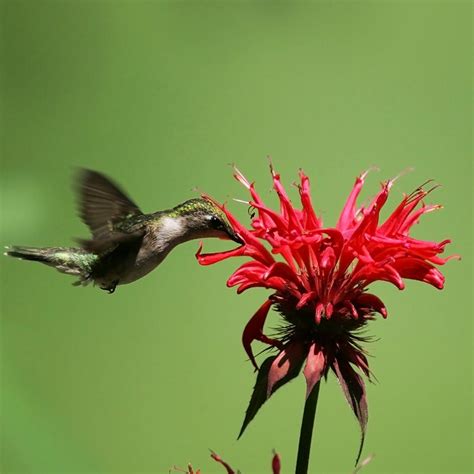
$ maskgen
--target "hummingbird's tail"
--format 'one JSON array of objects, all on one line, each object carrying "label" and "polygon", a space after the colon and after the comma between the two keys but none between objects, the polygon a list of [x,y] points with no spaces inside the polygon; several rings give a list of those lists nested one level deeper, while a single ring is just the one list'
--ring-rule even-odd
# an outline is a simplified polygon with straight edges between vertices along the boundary
[{"label": "hummingbird's tail", "polygon": [[77,248],[53,247],[40,248],[17,246],[6,247],[5,255],[21,259],[40,262],[52,267],[63,273],[79,277],[79,281],[75,283],[76,285],[83,284],[87,284],[90,280],[91,272],[98,257],[94,254],[83,249]]}]

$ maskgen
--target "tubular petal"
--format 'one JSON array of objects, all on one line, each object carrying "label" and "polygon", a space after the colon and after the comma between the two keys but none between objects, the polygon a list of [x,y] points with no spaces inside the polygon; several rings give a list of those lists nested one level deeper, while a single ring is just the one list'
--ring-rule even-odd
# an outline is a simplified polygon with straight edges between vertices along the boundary
[{"label": "tubular petal", "polygon": [[227,286],[231,287],[242,282],[244,282],[248,279],[260,279],[267,272],[269,267],[262,263],[257,261],[250,261],[240,266],[229,278],[227,282]]},{"label": "tubular petal", "polygon": [[335,227],[342,232],[343,232],[353,225],[354,220],[355,216],[355,208],[357,199],[362,189],[364,182],[364,175],[360,175],[362,176],[357,177],[352,190],[343,208],[343,210]]},{"label": "tubular petal", "polygon": [[317,293],[313,291],[306,293],[301,297],[296,306],[296,310],[297,308],[298,310],[305,306],[308,302],[309,301],[317,296]]},{"label": "tubular petal", "polygon": [[287,289],[291,290],[291,288],[288,288],[286,282],[285,282],[278,278],[273,278],[263,281],[258,279],[252,280],[248,280],[238,286],[237,293],[240,294],[246,290],[250,288],[256,287],[271,288],[279,291],[283,291]]},{"label": "tubular petal", "polygon": [[316,324],[320,324],[323,312],[324,312],[324,306],[322,303],[318,303],[316,306],[315,311],[315,320]]},{"label": "tubular petal", "polygon": [[432,265],[419,258],[409,258],[402,258],[397,260],[393,265],[403,279],[404,278],[413,279],[425,282],[439,289],[443,289],[445,279],[441,272]]},{"label": "tubular petal", "polygon": [[368,285],[374,281],[380,280],[389,282],[395,285],[398,289],[403,290],[405,286],[400,275],[393,267],[389,265],[385,265],[384,267],[377,267],[373,265],[361,269],[360,271],[353,275],[351,281],[355,283],[357,281],[364,281],[364,286]]},{"label": "tubular petal", "polygon": [[256,370],[258,370],[258,366],[256,362],[252,351],[251,346],[252,341],[257,340],[261,340],[264,336],[262,331],[265,323],[265,321],[272,303],[270,300],[266,300],[263,304],[252,317],[247,324],[244,329],[242,336],[242,343],[247,354],[249,358]]},{"label": "tubular petal", "polygon": [[367,293],[363,293],[355,299],[355,303],[360,307],[366,307],[374,311],[379,312],[385,319],[387,316],[387,311],[385,306],[381,299],[376,296],[372,294]]},{"label": "tubular petal", "polygon": [[320,268],[324,269],[328,269],[333,268],[334,265],[336,260],[335,253],[333,249],[333,248],[328,246],[321,254],[319,261]]},{"label": "tubular petal", "polygon": [[354,319],[358,319],[358,313],[354,305],[348,300],[347,300],[343,302],[349,310],[349,311],[351,315]]},{"label": "tubular petal", "polygon": [[296,211],[293,207],[291,202],[285,190],[280,181],[280,175],[276,173],[273,176],[273,180],[274,188],[279,198],[280,202],[281,210],[283,215],[288,222],[290,228],[297,229],[301,232],[302,228],[298,219]]},{"label": "tubular petal", "polygon": [[275,224],[276,228],[281,231],[285,231],[287,228],[287,223],[284,217],[276,212],[260,203],[252,202],[251,205],[260,211],[260,214],[269,216]]},{"label": "tubular petal", "polygon": [[263,280],[266,280],[272,277],[279,277],[292,282],[297,286],[301,286],[301,282],[299,278],[296,274],[287,264],[280,262],[275,262],[267,271],[263,276]]},{"label": "tubular petal", "polygon": [[364,214],[363,218],[355,229],[351,237],[351,240],[356,241],[363,238],[365,233],[373,233],[377,227],[379,219],[380,212],[387,199],[391,185],[390,181],[382,184],[382,188],[373,200]]},{"label": "tubular petal", "polygon": [[305,225],[306,229],[311,230],[320,228],[322,224],[321,220],[317,216],[314,210],[311,199],[310,192],[310,186],[308,177],[300,170],[299,174],[301,183],[299,187],[300,198],[305,218]]},{"label": "tubular petal", "polygon": [[244,255],[245,246],[241,246],[229,251],[221,252],[217,253],[201,254],[203,245],[202,241],[197,252],[195,255],[200,265],[210,265],[221,261],[231,257]]}]

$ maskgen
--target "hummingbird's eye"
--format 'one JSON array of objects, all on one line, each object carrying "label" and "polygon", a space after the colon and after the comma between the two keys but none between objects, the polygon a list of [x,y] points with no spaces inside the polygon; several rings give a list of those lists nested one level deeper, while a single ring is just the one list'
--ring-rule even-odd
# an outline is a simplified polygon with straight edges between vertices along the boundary
[{"label": "hummingbird's eye", "polygon": [[224,226],[222,222],[219,218],[215,216],[211,216],[210,221],[209,219],[210,225],[211,227],[218,230],[224,229]]}]

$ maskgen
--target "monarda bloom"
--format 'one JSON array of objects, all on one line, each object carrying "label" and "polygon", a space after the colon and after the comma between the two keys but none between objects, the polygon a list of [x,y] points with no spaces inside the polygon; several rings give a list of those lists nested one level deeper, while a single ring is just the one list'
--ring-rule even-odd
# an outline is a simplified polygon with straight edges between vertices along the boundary
[{"label": "monarda bloom", "polygon": [[[252,287],[270,288],[271,293],[247,323],[242,336],[243,345],[253,365],[258,369],[251,347],[252,341],[260,341],[277,350],[277,354],[266,359],[260,367],[256,384],[242,428],[241,434],[264,402],[280,387],[299,374],[302,368],[306,379],[308,396],[319,381],[331,371],[335,374],[346,398],[360,424],[363,442],[368,416],[366,393],[362,373],[370,379],[370,371],[363,342],[367,340],[364,330],[368,322],[376,317],[377,313],[386,319],[387,311],[381,299],[367,289],[373,281],[382,280],[404,289],[404,279],[415,279],[442,290],[445,278],[436,266],[445,264],[451,257],[440,257],[449,241],[435,242],[416,239],[410,236],[410,229],[423,215],[442,207],[438,205],[427,205],[422,201],[432,189],[425,189],[429,181],[405,196],[385,221],[381,222],[380,213],[387,200],[394,180],[383,182],[380,190],[367,206],[357,207],[357,199],[363,186],[367,172],[357,178],[335,226],[326,228],[313,208],[308,177],[300,171],[299,193],[302,207],[294,206],[280,180],[280,176],[271,168],[274,189],[280,201],[280,210],[273,210],[267,207],[251,183],[237,169],[233,175],[250,193],[249,205],[256,211],[251,221],[252,230],[248,230],[222,205],[223,210],[245,244],[231,251],[211,254],[196,253],[199,264],[209,265],[231,257],[241,256],[251,258],[237,269],[226,282],[229,287],[237,286],[238,294]],[[271,307],[281,314],[282,324],[276,335],[270,337],[264,333],[265,320]]]}]

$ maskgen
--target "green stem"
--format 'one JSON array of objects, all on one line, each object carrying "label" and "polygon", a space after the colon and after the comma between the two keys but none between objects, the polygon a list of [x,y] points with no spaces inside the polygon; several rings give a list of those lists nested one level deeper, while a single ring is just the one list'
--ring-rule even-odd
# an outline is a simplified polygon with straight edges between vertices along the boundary
[{"label": "green stem", "polygon": [[305,403],[300,433],[296,468],[295,470],[295,474],[308,474],[308,469],[313,429],[320,385],[318,381],[307,398]]}]

